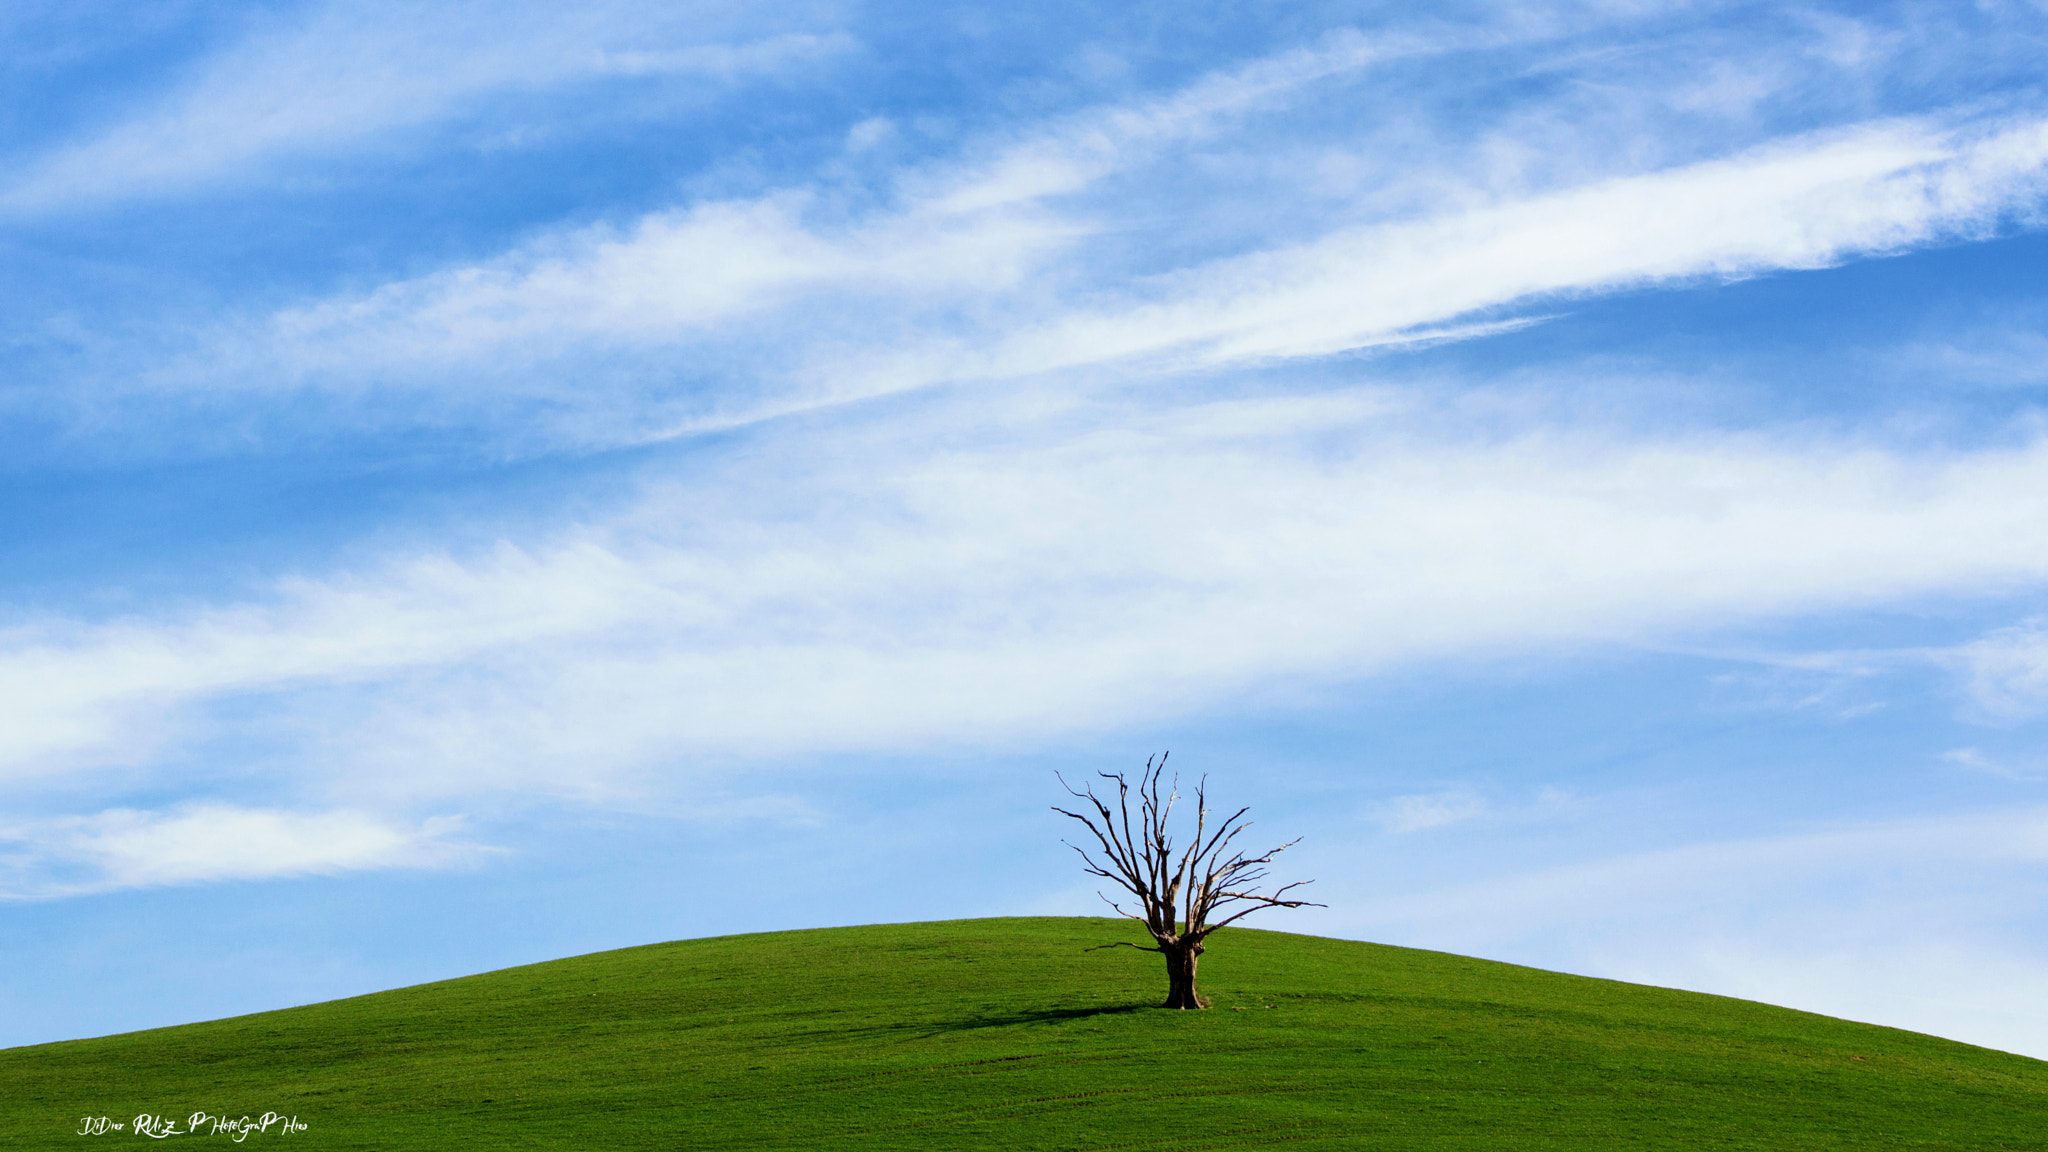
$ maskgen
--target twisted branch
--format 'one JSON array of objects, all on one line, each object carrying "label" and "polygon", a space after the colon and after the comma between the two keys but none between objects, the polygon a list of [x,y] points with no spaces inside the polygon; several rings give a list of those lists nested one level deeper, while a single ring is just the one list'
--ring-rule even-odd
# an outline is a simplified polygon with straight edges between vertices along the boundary
[{"label": "twisted branch", "polygon": [[1313,881],[1291,882],[1267,894],[1257,890],[1275,856],[1300,841],[1295,839],[1255,856],[1230,851],[1232,843],[1251,823],[1243,819],[1249,808],[1241,808],[1209,831],[1205,776],[1195,787],[1196,829],[1177,859],[1167,823],[1178,795],[1177,775],[1162,790],[1167,754],[1148,760],[1135,789],[1139,801],[1135,832],[1129,798],[1133,788],[1122,773],[1097,773],[1116,785],[1116,809],[1096,794],[1092,783],[1078,790],[1059,776],[1061,785],[1074,797],[1087,801],[1093,813],[1077,812],[1056,806],[1052,810],[1080,822],[1096,838],[1098,852],[1064,841],[1079,854],[1088,873],[1111,881],[1133,897],[1143,914],[1129,911],[1100,891],[1097,895],[1121,917],[1141,922],[1162,948],[1123,944],[1143,951],[1162,951],[1163,946],[1194,943],[1253,912],[1272,907],[1326,906],[1287,897],[1287,893]]}]

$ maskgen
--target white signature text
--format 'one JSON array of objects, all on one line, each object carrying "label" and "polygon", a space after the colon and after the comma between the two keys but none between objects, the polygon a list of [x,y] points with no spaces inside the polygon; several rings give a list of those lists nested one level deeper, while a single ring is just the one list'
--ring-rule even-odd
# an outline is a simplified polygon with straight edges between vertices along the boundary
[{"label": "white signature text", "polygon": [[306,1131],[307,1125],[296,1117],[269,1111],[259,1116],[245,1115],[238,1117],[195,1112],[181,1122],[177,1117],[143,1113],[124,1123],[103,1115],[82,1117],[76,1135],[100,1135],[125,1133],[157,1139],[188,1135],[208,1135],[225,1136],[238,1144],[254,1133],[288,1134]]}]

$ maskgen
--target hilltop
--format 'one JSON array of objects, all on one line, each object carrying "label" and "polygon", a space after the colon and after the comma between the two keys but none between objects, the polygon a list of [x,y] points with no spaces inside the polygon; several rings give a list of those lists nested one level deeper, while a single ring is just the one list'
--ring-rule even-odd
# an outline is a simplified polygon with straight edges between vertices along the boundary
[{"label": "hilltop", "polygon": [[1577,977],[1432,952],[1247,929],[1226,929],[1202,964],[1210,1012],[1154,1010],[1165,980],[1157,958],[1123,949],[1083,954],[1083,947],[1129,936],[1129,926],[1105,919],[978,920],[757,934],[646,945],[235,1019],[0,1051],[0,1148],[132,1146],[132,1132],[74,1136],[80,1117],[286,1114],[306,1130],[250,1135],[243,1146],[385,1150],[469,1148],[639,1149],[1234,1148],[1283,1143],[1306,1149],[2048,1149],[2048,1063],[1926,1036],[1719,997]]}]

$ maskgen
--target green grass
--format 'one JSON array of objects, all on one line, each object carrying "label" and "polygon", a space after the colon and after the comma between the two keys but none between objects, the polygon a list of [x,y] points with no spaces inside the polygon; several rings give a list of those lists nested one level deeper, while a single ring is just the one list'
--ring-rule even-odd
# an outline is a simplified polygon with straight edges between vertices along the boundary
[{"label": "green grass", "polygon": [[[1570,976],[1436,953],[1252,930],[1220,933],[1202,967],[1215,1010],[1182,1014],[1149,1007],[1164,995],[1163,965],[1149,953],[1080,950],[1130,931],[1105,919],[999,919],[762,934],[650,945],[231,1020],[0,1051],[0,1148],[135,1146],[132,1132],[74,1136],[82,1115],[295,1113],[307,1130],[251,1136],[243,1145],[334,1149],[1224,1149],[1278,1144],[1321,1149],[2048,1149],[2048,1064],[1916,1034],[1722,998]],[[178,1139],[225,1146],[225,1136]]]}]

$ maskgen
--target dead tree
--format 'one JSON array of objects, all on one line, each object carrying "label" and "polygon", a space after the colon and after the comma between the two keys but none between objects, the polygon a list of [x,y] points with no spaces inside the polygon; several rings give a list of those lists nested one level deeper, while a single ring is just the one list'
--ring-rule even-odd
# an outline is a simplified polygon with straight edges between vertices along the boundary
[{"label": "dead tree", "polygon": [[1193,838],[1177,855],[1167,827],[1177,795],[1177,775],[1161,791],[1166,755],[1148,761],[1135,787],[1141,806],[1134,825],[1128,802],[1133,787],[1121,773],[1097,773],[1118,786],[1117,804],[1114,810],[1088,786],[1078,791],[1060,777],[1069,794],[1089,802],[1094,814],[1077,813],[1055,806],[1053,810],[1083,823],[1098,842],[1100,855],[1070,843],[1091,874],[1113,881],[1131,895],[1143,913],[1126,910],[1115,900],[1098,893],[1119,915],[1142,922],[1158,946],[1151,949],[1121,941],[1099,947],[1125,946],[1164,955],[1171,989],[1163,1008],[1192,1009],[1210,1006],[1197,989],[1196,970],[1208,935],[1250,913],[1269,907],[1325,906],[1286,898],[1286,893],[1311,881],[1289,883],[1266,895],[1255,891],[1271,860],[1299,839],[1252,857],[1232,850],[1232,843],[1247,826],[1244,807],[1209,830],[1204,776],[1194,796],[1197,813]]}]

